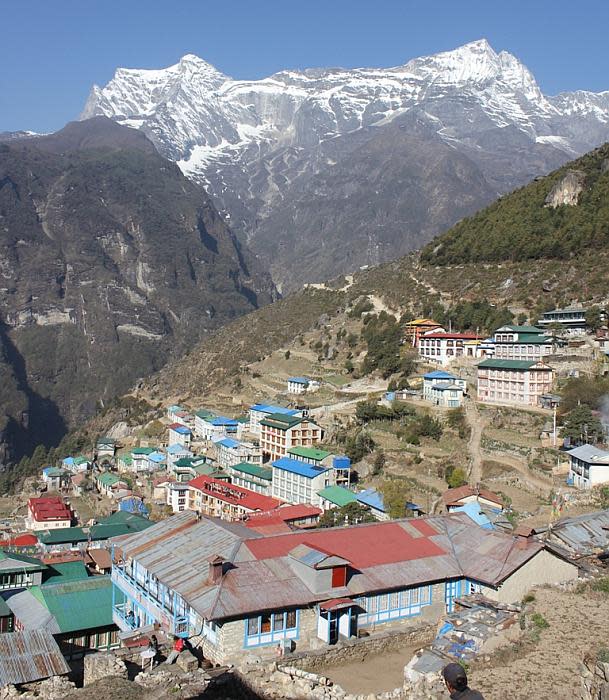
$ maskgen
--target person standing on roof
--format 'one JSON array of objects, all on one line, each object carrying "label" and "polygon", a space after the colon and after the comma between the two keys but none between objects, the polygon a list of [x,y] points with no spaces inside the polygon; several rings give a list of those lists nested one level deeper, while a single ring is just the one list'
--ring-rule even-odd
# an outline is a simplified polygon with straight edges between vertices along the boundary
[{"label": "person standing on roof", "polygon": [[484,697],[479,692],[468,687],[468,682],[466,673],[463,667],[457,663],[450,663],[443,668],[442,674],[447,688],[450,694],[451,700],[484,700]]}]

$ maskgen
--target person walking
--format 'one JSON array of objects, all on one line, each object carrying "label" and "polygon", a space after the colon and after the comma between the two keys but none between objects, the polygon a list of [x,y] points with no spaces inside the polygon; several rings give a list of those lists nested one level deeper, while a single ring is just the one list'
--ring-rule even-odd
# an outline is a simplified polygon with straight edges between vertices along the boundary
[{"label": "person walking", "polygon": [[174,640],[173,649],[167,657],[165,664],[173,664],[176,660],[185,647],[184,641],[181,637],[174,636]]},{"label": "person walking", "polygon": [[470,689],[468,685],[467,675],[463,667],[457,663],[450,663],[443,668],[442,674],[447,688],[450,694],[451,700],[484,700],[484,697],[478,691]]}]

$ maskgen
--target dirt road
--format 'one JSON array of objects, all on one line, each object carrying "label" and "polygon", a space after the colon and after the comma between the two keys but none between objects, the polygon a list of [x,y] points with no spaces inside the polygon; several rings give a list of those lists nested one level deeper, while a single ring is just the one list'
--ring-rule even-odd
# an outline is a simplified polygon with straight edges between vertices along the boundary
[{"label": "dirt road", "polygon": [[485,426],[485,422],[479,412],[475,401],[468,401],[465,405],[465,414],[471,432],[468,444],[468,449],[470,460],[468,471],[468,479],[470,484],[474,485],[479,483],[482,479],[482,464],[483,458],[481,445],[482,433]]}]

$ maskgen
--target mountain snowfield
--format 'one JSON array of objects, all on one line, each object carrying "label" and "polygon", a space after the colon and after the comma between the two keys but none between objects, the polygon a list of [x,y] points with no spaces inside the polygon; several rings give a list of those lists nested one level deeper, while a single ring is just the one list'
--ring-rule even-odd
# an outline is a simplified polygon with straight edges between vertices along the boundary
[{"label": "mountain snowfield", "polygon": [[486,40],[478,40],[451,51],[412,60],[402,66],[383,69],[315,69],[281,72],[259,81],[233,80],[193,54],[184,56],[176,65],[160,70],[118,69],[106,87],[94,86],[80,118],[104,115],[145,132],[162,153],[178,163],[184,174],[204,184],[222,212],[258,254],[268,259],[276,280],[286,289],[390,258],[419,246],[438,232],[501,194],[609,139],[609,94],[580,91],[544,97],[531,72],[509,52],[496,53]]}]

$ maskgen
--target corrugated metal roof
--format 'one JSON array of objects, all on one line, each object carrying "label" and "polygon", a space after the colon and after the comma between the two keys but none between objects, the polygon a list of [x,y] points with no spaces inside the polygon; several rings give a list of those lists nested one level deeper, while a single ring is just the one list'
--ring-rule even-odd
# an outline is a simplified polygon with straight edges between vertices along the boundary
[{"label": "corrugated metal roof", "polygon": [[53,676],[68,674],[70,669],[52,635],[43,629],[0,634],[0,686],[32,682]]},{"label": "corrugated metal roof", "polygon": [[609,545],[609,510],[605,510],[563,519],[554,524],[548,534],[548,541],[557,542],[561,545],[566,547],[576,554],[582,556],[588,556],[600,550],[605,550]]},{"label": "corrugated metal roof", "polygon": [[88,630],[112,625],[112,584],[109,576],[94,576],[87,579],[32,588],[30,593],[45,606],[55,619],[61,633],[65,633],[79,630]]},{"label": "corrugated metal roof", "polygon": [[55,619],[43,603],[36,598],[29,589],[13,593],[5,593],[4,596],[7,603],[14,615],[15,619],[19,621],[25,630],[31,630],[44,629],[53,634],[60,633],[59,627]]},{"label": "corrugated metal roof", "polygon": [[0,551],[0,572],[4,573],[30,571],[41,571],[47,568],[39,559],[24,555]]},{"label": "corrugated metal roof", "polygon": [[609,452],[598,448],[593,445],[588,444],[584,444],[568,451],[568,455],[589,463],[592,464],[609,464]]},{"label": "corrugated metal roof", "polygon": [[283,457],[271,463],[272,467],[293,473],[308,478],[314,478],[327,471],[331,468],[328,467],[318,466],[288,457]]}]

